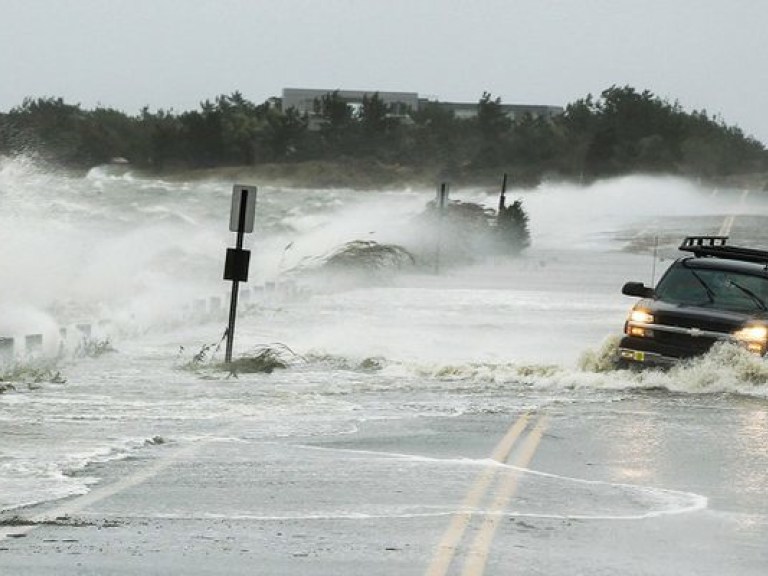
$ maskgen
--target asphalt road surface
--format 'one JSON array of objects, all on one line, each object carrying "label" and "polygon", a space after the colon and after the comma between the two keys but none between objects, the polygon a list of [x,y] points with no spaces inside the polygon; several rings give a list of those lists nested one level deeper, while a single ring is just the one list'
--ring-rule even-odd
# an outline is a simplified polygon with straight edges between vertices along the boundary
[{"label": "asphalt road surface", "polygon": [[768,405],[765,401],[728,396],[675,395],[664,391],[627,392],[575,393],[571,399],[525,409],[525,393],[516,393],[517,407],[473,415],[373,419],[360,423],[347,433],[305,438],[256,438],[251,419],[229,422],[198,439],[151,445],[138,457],[93,466],[82,473],[104,478],[88,495],[17,512],[14,522],[7,518],[0,547],[0,569],[3,574],[272,574],[383,575],[512,574],[763,575],[768,564]]}]

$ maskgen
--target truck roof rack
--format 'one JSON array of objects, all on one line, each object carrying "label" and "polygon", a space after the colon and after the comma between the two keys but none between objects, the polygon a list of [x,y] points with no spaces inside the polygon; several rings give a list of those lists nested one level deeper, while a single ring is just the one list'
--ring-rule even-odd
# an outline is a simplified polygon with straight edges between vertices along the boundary
[{"label": "truck roof rack", "polygon": [[679,246],[679,250],[693,253],[695,257],[710,257],[756,263],[768,265],[768,251],[756,249],[731,246],[727,245],[728,236],[687,236]]}]

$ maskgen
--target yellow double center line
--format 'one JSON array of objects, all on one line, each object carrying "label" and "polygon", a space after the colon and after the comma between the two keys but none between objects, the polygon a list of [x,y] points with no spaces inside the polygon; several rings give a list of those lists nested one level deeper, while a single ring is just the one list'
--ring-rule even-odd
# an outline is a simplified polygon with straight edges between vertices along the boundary
[{"label": "yellow double center line", "polygon": [[[726,215],[717,235],[722,236],[729,236],[737,214]],[[739,198],[738,205],[734,208],[734,212],[738,212],[743,211],[746,199],[749,194],[749,190],[744,190]]]},{"label": "yellow double center line", "polygon": [[[490,465],[479,474],[463,501],[460,509],[453,517],[442,538],[427,570],[424,576],[445,576],[455,556],[458,547],[477,507],[488,491],[499,469],[497,465]],[[502,513],[517,488],[517,475],[510,474],[503,477],[496,489],[496,495],[487,511],[481,527],[472,543],[462,572],[462,576],[478,576],[483,573],[493,539],[502,517]],[[524,413],[511,426],[492,452],[491,459],[504,464],[517,441],[526,429],[531,418],[530,413]],[[547,424],[547,416],[542,416],[527,436],[511,464],[518,467],[526,467],[530,462],[540,442]]]}]

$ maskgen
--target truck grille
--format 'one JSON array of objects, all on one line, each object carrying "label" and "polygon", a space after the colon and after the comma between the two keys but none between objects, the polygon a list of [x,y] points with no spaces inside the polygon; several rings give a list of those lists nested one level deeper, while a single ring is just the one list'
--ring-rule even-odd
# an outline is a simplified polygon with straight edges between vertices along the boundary
[{"label": "truck grille", "polygon": [[689,335],[672,333],[659,330],[654,331],[654,340],[658,343],[679,350],[679,356],[684,357],[706,353],[717,340],[712,338],[704,337],[694,337]]},{"label": "truck grille", "polygon": [[[662,329],[656,329],[654,333],[654,340],[659,344],[674,351],[674,355],[680,357],[687,357],[701,354],[707,352],[718,339],[707,336],[696,336],[671,332],[667,332]],[[682,328],[697,328],[703,331],[718,332],[726,336],[733,332],[740,325],[712,318],[703,318],[687,315],[666,312],[668,313],[657,313],[656,324],[663,326],[672,326]]]}]

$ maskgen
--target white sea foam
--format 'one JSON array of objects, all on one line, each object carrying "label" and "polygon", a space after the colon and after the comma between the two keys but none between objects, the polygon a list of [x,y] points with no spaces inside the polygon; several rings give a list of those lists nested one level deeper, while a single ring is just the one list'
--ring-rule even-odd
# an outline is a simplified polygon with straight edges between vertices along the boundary
[{"label": "white sea foam", "polygon": [[124,439],[117,442],[93,441],[90,446],[73,446],[70,450],[50,449],[41,446],[39,452],[31,451],[29,446],[24,446],[22,450],[14,450],[4,447],[5,461],[0,461],[0,510],[8,510],[45,502],[88,493],[91,487],[99,481],[97,477],[80,473],[87,465],[122,459],[145,446],[145,439]]},{"label": "white sea foam", "polygon": [[[189,305],[201,299],[224,298],[229,285],[221,280],[225,249],[235,242],[228,225],[231,183],[217,180],[187,182],[162,180],[101,167],[84,176],[56,171],[28,157],[0,158],[0,332],[50,334],[62,323],[109,320],[123,336],[118,355],[63,366],[71,383],[33,393],[20,383],[20,392],[0,396],[0,404],[14,408],[14,416],[0,423],[17,434],[0,442],[23,451],[7,461],[3,507],[87,491],[90,479],[63,474],[91,462],[134,449],[142,429],[151,437],[156,426],[166,427],[186,442],[221,421],[249,423],[239,433],[246,439],[339,435],[357,431],[358,422],[425,414],[450,417],[567,402],[571,391],[625,391],[659,389],[687,393],[732,393],[768,397],[763,360],[726,348],[667,372],[602,371],[599,362],[578,367],[583,351],[598,348],[604,336],[620,332],[630,302],[620,295],[621,282],[650,277],[651,259],[620,252],[629,235],[685,228],[689,217],[716,217],[733,205],[734,192],[713,192],[679,179],[627,177],[591,185],[545,184],[535,191],[510,189],[508,198],[522,198],[530,217],[533,245],[520,259],[496,258],[465,267],[361,282],[340,292],[309,293],[286,301],[266,294],[238,318],[237,353],[263,342],[285,342],[307,360],[283,375],[243,375],[236,381],[225,374],[179,373],[173,356],[182,344],[188,350],[219,339],[225,323],[218,317],[188,318]],[[413,239],[412,220],[436,194],[429,188],[361,193],[349,190],[301,190],[262,186],[259,193],[256,231],[247,237],[246,248],[253,250],[250,286],[283,279],[285,271],[307,258],[319,256],[352,239],[402,244]],[[496,192],[456,189],[451,197],[495,207]],[[43,421],[80,444],[55,444],[36,427]],[[749,197],[743,210],[764,213],[764,200]],[[27,489],[16,479],[27,466]]]}]

